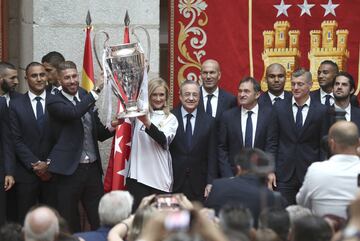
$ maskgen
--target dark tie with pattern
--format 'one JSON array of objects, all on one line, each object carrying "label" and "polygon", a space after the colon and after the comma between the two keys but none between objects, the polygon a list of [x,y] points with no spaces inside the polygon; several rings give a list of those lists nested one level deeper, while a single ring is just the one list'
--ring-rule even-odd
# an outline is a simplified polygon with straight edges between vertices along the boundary
[{"label": "dark tie with pattern", "polygon": [[36,109],[37,123],[39,128],[42,129],[43,127],[44,117],[44,113],[42,103],[41,104],[42,97],[37,96],[36,98],[35,96],[35,100],[37,101],[36,105]]},{"label": "dark tie with pattern", "polygon": [[248,115],[246,123],[245,136],[245,147],[247,147],[251,148],[252,147],[252,143],[253,129],[252,120],[251,116],[253,113],[252,111],[248,111],[247,113]]},{"label": "dark tie with pattern", "polygon": [[304,106],[299,106],[296,104],[295,104],[297,108],[296,121],[296,126],[298,130],[300,130],[302,126],[303,121],[302,114],[302,110],[305,105],[306,107],[306,104],[302,105]]},{"label": "dark tie with pattern", "polygon": [[278,101],[282,99],[279,97],[275,97],[274,100],[274,104]]},{"label": "dark tie with pattern", "polygon": [[325,96],[326,100],[325,101],[325,105],[330,107],[330,103],[331,95],[329,95],[329,94]]},{"label": "dark tie with pattern", "polygon": [[189,149],[191,147],[192,137],[192,128],[191,121],[190,121],[193,116],[191,113],[189,113],[185,116],[187,117],[186,128],[186,139],[188,146]]},{"label": "dark tie with pattern", "polygon": [[212,109],[211,100],[213,96],[213,94],[209,94],[208,93],[207,98],[206,113],[211,116],[212,116]]}]

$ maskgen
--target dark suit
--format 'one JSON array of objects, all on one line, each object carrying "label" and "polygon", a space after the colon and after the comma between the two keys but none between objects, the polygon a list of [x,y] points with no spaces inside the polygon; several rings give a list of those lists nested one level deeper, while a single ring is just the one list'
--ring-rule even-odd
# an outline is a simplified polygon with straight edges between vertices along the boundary
[{"label": "dark suit", "polygon": [[[273,104],[269,95],[269,93],[267,90],[266,92],[262,93],[259,98],[258,100],[258,104],[261,106],[272,108]],[[290,92],[286,91],[284,91],[284,100],[286,100],[291,99],[292,95]]]},{"label": "dark suit", "polygon": [[[197,111],[192,141],[192,147],[188,148],[187,146],[183,120],[180,106],[172,111],[179,123],[175,138],[170,145],[170,152],[172,157],[174,181],[173,188],[174,193],[184,192],[186,196],[192,200],[197,200],[202,201],[206,184],[211,184],[213,179],[216,174],[216,152],[215,129],[215,119],[207,115],[205,112]],[[190,183],[192,187],[188,187]]]},{"label": "dark suit", "polygon": [[10,129],[8,107],[7,109],[6,99],[0,96],[0,226],[5,223],[6,215],[6,198],[5,194],[4,185],[5,176],[8,175],[14,176],[15,166],[14,158],[13,145],[11,141],[12,139]]},{"label": "dark suit", "polygon": [[[56,207],[56,188],[53,180],[42,182],[33,170],[32,165],[39,161],[43,161],[46,162],[53,143],[51,139],[51,129],[47,109],[44,110],[44,114],[43,129],[39,128],[29,95],[26,93],[10,101],[10,114],[11,128],[13,135],[16,154],[17,159],[15,176],[16,182],[16,193],[18,209],[18,213],[20,224],[24,221],[25,216],[29,209],[38,202]],[[48,94],[45,100],[45,106],[48,99]]]},{"label": "dark suit", "polygon": [[328,125],[326,120],[327,112],[326,106],[322,105],[317,101],[311,100],[307,116],[303,125],[298,132],[294,120],[292,105],[292,100],[282,101],[278,101],[273,108],[273,120],[270,126],[270,131],[271,139],[274,143],[276,148],[276,173],[278,189],[288,201],[290,204],[294,204],[296,194],[301,185],[308,166],[314,162],[323,160],[323,154],[320,148],[322,137],[328,132]]},{"label": "dark suit", "polygon": [[[360,108],[352,106],[351,105],[350,117],[350,121],[354,122],[357,126],[360,133]],[[328,116],[329,122],[329,126],[330,126],[336,122],[335,113],[334,107],[330,108],[329,107],[328,115],[329,113],[329,118]]]},{"label": "dark suit", "polygon": [[[50,115],[56,142],[49,156],[52,161],[49,167],[50,171],[57,174],[58,196],[58,206],[60,214],[67,220],[72,231],[80,231],[80,224],[78,207],[78,203],[81,199],[87,214],[92,230],[99,228],[98,209],[97,211],[99,201],[103,193],[103,187],[101,178],[102,174],[101,158],[99,152],[97,140],[103,141],[113,135],[109,132],[100,121],[97,110],[94,107],[95,99],[91,94],[87,94],[84,89],[79,89],[79,96],[81,101],[76,106],[61,93],[57,95],[49,95],[49,99],[47,106]],[[80,164],[84,141],[84,128],[82,120],[87,112],[91,118],[91,137],[94,144],[94,151],[96,158],[95,162],[87,164]]]},{"label": "dark suit", "polygon": [[74,236],[83,238],[84,240],[89,241],[105,241],[109,240],[107,238],[109,232],[111,228],[109,227],[101,227],[95,231],[87,232],[75,233]]},{"label": "dark suit", "polygon": [[[315,100],[321,103],[321,98],[320,89],[313,91],[310,92],[310,97]],[[358,96],[352,95],[351,94],[350,101],[351,105],[357,107],[359,107],[359,103],[357,97]]]},{"label": "dark suit", "polygon": [[226,204],[230,203],[241,203],[244,207],[249,208],[254,218],[255,224],[256,225],[259,215],[261,211],[267,208],[273,207],[282,208],[286,206],[286,202],[281,196],[281,195],[271,191],[263,184],[260,181],[258,177],[252,174],[247,174],[229,178],[223,178],[214,180],[212,189],[208,198],[205,203],[205,206],[211,208],[215,209],[216,213]]},{"label": "dark suit", "polygon": [[[229,177],[233,176],[236,172],[234,164],[234,160],[235,156],[239,153],[242,147],[244,147],[242,130],[241,117],[241,107],[235,107],[231,109],[224,112],[219,122],[218,137],[218,160],[221,177]],[[273,143],[269,141],[269,137],[268,126],[271,121],[271,108],[267,108],[260,106],[259,107],[256,130],[254,140],[254,147],[258,148],[267,152],[273,153],[275,151],[271,145]]]},{"label": "dark suit", "polygon": [[[236,97],[229,93],[219,88],[219,93],[217,107],[215,118],[217,122],[221,116],[223,112],[231,108],[236,106],[237,102]],[[201,87],[199,103],[198,108],[198,110],[203,111],[205,111],[202,93],[202,87]]]}]

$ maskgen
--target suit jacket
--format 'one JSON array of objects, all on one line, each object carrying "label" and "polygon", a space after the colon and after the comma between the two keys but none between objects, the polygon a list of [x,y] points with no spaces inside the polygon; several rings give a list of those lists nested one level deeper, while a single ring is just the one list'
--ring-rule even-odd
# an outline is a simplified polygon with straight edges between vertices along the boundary
[{"label": "suit jacket", "polygon": [[[11,128],[13,135],[17,160],[16,165],[16,180],[19,182],[32,182],[38,178],[32,170],[32,163],[36,163],[38,161],[46,161],[52,146],[54,143],[51,137],[51,129],[47,108],[44,109],[44,124],[43,129],[39,129],[37,122],[28,93],[26,93],[10,101],[10,112]],[[47,93],[45,101],[45,106],[49,98]]]},{"label": "suit jacket", "polygon": [[[267,90],[266,92],[262,93],[259,98],[258,100],[258,104],[261,106],[262,106],[270,108],[273,106],[271,99]],[[292,95],[290,92],[286,91],[284,91],[284,98],[285,100],[290,99],[291,99]]]},{"label": "suit jacket", "polygon": [[[241,107],[235,107],[231,109],[224,112],[219,122],[218,137],[218,160],[221,177],[229,177],[233,176],[236,172],[234,164],[234,159],[244,145],[243,140],[242,128],[241,121]],[[270,145],[273,144],[269,139],[268,125],[271,121],[271,108],[267,108],[259,105],[259,109],[256,129],[254,141],[254,147],[258,148],[270,153],[274,153],[275,151],[274,147]]]},{"label": "suit jacket", "polygon": [[[321,95],[320,93],[320,89],[313,91],[310,92],[310,97],[315,100],[321,103],[320,99]],[[351,94],[350,101],[351,105],[357,107],[359,107],[359,103],[357,97],[358,96],[352,95]]]},{"label": "suit jacket", "polygon": [[83,238],[84,240],[89,241],[107,241],[107,237],[109,232],[111,228],[112,227],[101,227],[94,231],[93,231],[77,233],[74,234],[74,236]]},{"label": "suit jacket", "polygon": [[215,129],[215,119],[207,115],[205,112],[197,111],[192,141],[192,147],[189,149],[186,142],[186,134],[184,130],[184,125],[181,113],[181,106],[173,110],[173,113],[177,118],[179,125],[174,139],[170,145],[170,152],[172,157],[174,181],[173,188],[173,192],[177,192],[181,187],[185,179],[189,178],[194,192],[199,195],[203,194],[206,184],[211,184],[213,179],[216,175],[216,152]]},{"label": "suit jacket", "polygon": [[215,209],[216,213],[227,203],[241,203],[245,207],[249,209],[253,215],[255,223],[255,226],[259,215],[261,211],[267,208],[273,207],[282,208],[286,206],[286,201],[282,198],[280,194],[269,190],[265,185],[261,183],[259,178],[253,174],[246,174],[238,176],[231,178],[223,178],[214,180],[212,188],[207,200],[206,201],[204,206]]},{"label": "suit jacket", "polygon": [[277,101],[273,108],[273,120],[270,126],[270,140],[274,142],[276,153],[275,157],[276,163],[276,175],[278,180],[284,182],[290,179],[295,172],[299,180],[302,182],[307,169],[310,164],[314,162],[323,160],[324,154],[321,150],[321,140],[323,136],[327,134],[329,126],[327,120],[327,107],[312,99],[311,100],[306,120],[298,133],[295,123],[292,107],[292,100]]},{"label": "suit jacket", "polygon": [[76,106],[61,93],[57,95],[49,95],[49,100],[47,104],[47,108],[49,113],[56,143],[52,149],[49,156],[51,163],[49,166],[49,171],[59,174],[66,175],[72,175],[77,168],[80,161],[81,155],[83,149],[84,131],[81,117],[87,112],[90,114],[92,122],[92,135],[95,147],[95,151],[97,158],[97,162],[100,172],[102,172],[101,160],[97,141],[103,141],[112,136],[113,135],[100,121],[97,110],[94,107],[95,100],[91,93],[88,94],[84,89],[79,88],[79,96],[81,101]]},{"label": "suit jacket", "polygon": [[[236,97],[229,93],[219,88],[219,92],[218,103],[215,118],[217,122],[221,116],[223,112],[231,108],[236,106],[237,102]],[[205,112],[204,104],[203,99],[202,92],[202,88],[200,92],[200,97],[199,101],[198,110]]]},{"label": "suit jacket", "polygon": [[5,175],[9,175],[14,176],[15,168],[15,161],[13,145],[12,139],[9,122],[9,115],[6,100],[4,97],[0,97],[0,183],[3,183]]}]

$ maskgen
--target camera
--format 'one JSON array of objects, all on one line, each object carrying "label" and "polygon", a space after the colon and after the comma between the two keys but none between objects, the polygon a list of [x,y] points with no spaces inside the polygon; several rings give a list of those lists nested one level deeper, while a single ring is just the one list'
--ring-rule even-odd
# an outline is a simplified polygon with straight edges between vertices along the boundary
[{"label": "camera", "polygon": [[156,208],[163,210],[179,210],[180,208],[176,194],[160,194],[155,197],[155,202]]},{"label": "camera", "polygon": [[191,225],[192,215],[190,211],[188,210],[181,210],[179,211],[169,212],[165,218],[164,222],[164,226],[166,230],[171,231],[187,231],[190,229]]}]

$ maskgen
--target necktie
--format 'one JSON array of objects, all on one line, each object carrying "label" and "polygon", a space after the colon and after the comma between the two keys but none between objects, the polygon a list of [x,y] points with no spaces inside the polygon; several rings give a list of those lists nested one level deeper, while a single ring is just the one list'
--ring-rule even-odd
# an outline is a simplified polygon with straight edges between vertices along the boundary
[{"label": "necktie", "polygon": [[331,95],[326,95],[325,98],[326,98],[325,103],[325,105],[330,107],[330,103]]},{"label": "necktie", "polygon": [[213,94],[209,94],[208,96],[207,94],[207,98],[206,113],[211,116],[212,116],[212,110],[211,99],[213,96]]},{"label": "necktie", "polygon": [[58,88],[54,88],[53,90],[53,94],[56,95],[60,93],[60,90]]},{"label": "necktie", "polygon": [[279,97],[275,97],[274,99],[274,103],[275,103],[280,100],[282,99]]},{"label": "necktie", "polygon": [[305,105],[301,106],[299,106],[296,104],[295,104],[298,110],[297,109],[296,120],[296,126],[298,130],[301,129],[303,121],[302,114],[302,110]]},{"label": "necktie", "polygon": [[252,111],[248,111],[247,113],[248,115],[246,123],[245,136],[245,147],[249,147],[250,149],[252,146],[252,141],[253,129],[251,116],[253,113]]},{"label": "necktie", "polygon": [[187,117],[186,128],[186,138],[188,146],[189,149],[191,147],[192,135],[192,128],[191,121],[190,121],[193,116],[193,115],[189,113],[185,116]]},{"label": "necktie", "polygon": [[37,123],[39,128],[42,129],[43,125],[44,118],[44,114],[43,107],[41,102],[42,98],[38,96],[36,97],[35,98],[36,102],[37,100],[36,107],[36,111]]},{"label": "necktie", "polygon": [[79,104],[79,101],[77,97],[75,96],[74,95],[73,99],[75,103],[75,105]]}]

